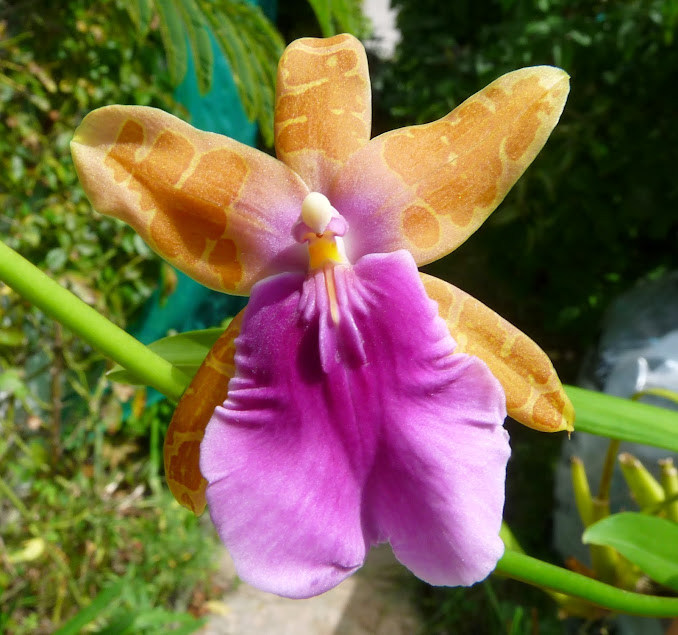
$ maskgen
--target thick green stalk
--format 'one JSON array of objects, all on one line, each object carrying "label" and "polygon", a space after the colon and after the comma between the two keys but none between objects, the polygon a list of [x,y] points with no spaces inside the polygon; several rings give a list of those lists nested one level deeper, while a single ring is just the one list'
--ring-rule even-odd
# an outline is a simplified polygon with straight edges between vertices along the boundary
[{"label": "thick green stalk", "polygon": [[496,573],[534,585],[583,599],[595,605],[615,612],[635,615],[661,617],[678,617],[678,598],[671,598],[639,594],[623,590],[526,555],[507,550],[496,567]]},{"label": "thick green stalk", "polygon": [[190,380],[186,375],[101,315],[13,250],[0,241],[0,279],[22,296],[105,355],[127,369],[147,385],[153,387],[173,401],[178,401]]}]

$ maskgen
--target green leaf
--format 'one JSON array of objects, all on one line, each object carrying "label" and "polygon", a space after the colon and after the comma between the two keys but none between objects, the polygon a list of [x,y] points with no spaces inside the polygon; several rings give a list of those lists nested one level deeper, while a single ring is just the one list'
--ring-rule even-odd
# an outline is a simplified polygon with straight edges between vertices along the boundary
[{"label": "green leaf", "polygon": [[180,13],[175,0],[156,0],[156,5],[160,21],[159,26],[161,36],[167,59],[171,79],[174,84],[179,84],[187,72],[188,64],[185,29]]},{"label": "green leaf", "polygon": [[175,635],[188,635],[195,632],[206,623],[206,619],[198,619],[188,613],[170,611],[154,607],[132,612],[128,610],[124,612],[121,611],[112,618],[107,626],[97,631],[97,635],[132,635],[139,632],[161,634],[171,633]]},{"label": "green leaf", "polygon": [[56,272],[61,270],[66,263],[68,258],[66,252],[60,248],[54,248],[47,253],[45,259],[45,264],[50,271]]},{"label": "green leaf", "polygon": [[206,624],[207,620],[203,618],[195,621],[194,623],[188,623],[173,630],[171,635],[190,635],[198,630]]},{"label": "green leaf", "polygon": [[324,37],[330,37],[340,33],[347,32],[359,37],[367,36],[367,22],[363,13],[361,0],[307,0],[314,12]]},{"label": "green leaf", "polygon": [[205,620],[198,619],[188,613],[168,611],[159,607],[156,607],[139,614],[135,621],[135,626],[140,630],[146,631],[152,628],[162,633],[167,633],[169,625],[184,625],[181,627],[172,629],[172,633],[182,632],[183,633],[191,633],[197,630],[205,623]]},{"label": "green leaf", "polygon": [[368,24],[362,10],[362,2],[359,0],[332,0],[331,4],[334,20],[337,26],[337,32],[348,32],[359,38],[365,37],[369,34]]},{"label": "green leaf", "polygon": [[118,599],[123,591],[123,587],[126,582],[124,579],[120,579],[114,584],[103,590],[93,599],[91,603],[80,611],[63,626],[53,634],[56,635],[76,635],[81,632],[81,629],[95,620],[103,613],[108,610],[112,603]]},{"label": "green leaf", "polygon": [[678,591],[678,525],[666,519],[639,513],[626,512],[610,516],[590,526],[584,533],[582,539],[584,543],[608,546],[613,548],[657,582]]},{"label": "green leaf", "polygon": [[678,453],[678,412],[669,410],[567,385],[565,389],[573,404],[576,412],[575,431],[587,432],[596,435],[663,448]]},{"label": "green leaf", "polygon": [[336,34],[331,17],[331,0],[308,0],[309,4],[313,10],[318,21],[323,37],[330,37]]},{"label": "green leaf", "polygon": [[28,396],[29,392],[28,388],[22,379],[18,370],[14,369],[9,369],[0,373],[0,394],[6,393],[19,399],[22,400]]},{"label": "green leaf", "polygon": [[195,66],[197,81],[200,93],[204,95],[210,90],[214,63],[213,51],[206,20],[195,0],[178,0],[178,4],[183,17],[185,27],[188,35]]},{"label": "green leaf", "polygon": [[144,37],[148,31],[152,15],[152,0],[127,0],[125,3],[125,7],[141,37]]},{"label": "green leaf", "polygon": [[[212,328],[203,330],[190,331],[160,339],[148,345],[149,349],[169,362],[178,369],[182,371],[192,379],[209,351],[224,330],[223,328]],[[107,373],[107,377],[113,381],[137,385],[144,384],[136,376],[119,365],[117,365]]]},{"label": "green leaf", "polygon": [[126,607],[111,618],[108,625],[96,631],[97,635],[128,635],[132,632],[137,614],[136,612],[132,613]]}]

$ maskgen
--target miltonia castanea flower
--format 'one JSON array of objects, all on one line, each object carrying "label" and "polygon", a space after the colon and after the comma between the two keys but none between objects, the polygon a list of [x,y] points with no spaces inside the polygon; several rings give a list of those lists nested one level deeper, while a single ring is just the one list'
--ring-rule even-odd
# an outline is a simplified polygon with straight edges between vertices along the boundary
[{"label": "miltonia castanea flower", "polygon": [[160,255],[205,285],[223,292],[252,295],[248,305],[215,345],[177,407],[165,444],[166,473],[178,501],[199,514],[208,502],[212,518],[244,581],[287,597],[307,597],[326,591],[360,567],[371,545],[389,541],[398,559],[420,578],[437,585],[469,585],[489,575],[504,551],[499,532],[504,500],[505,468],[510,452],[503,424],[506,412],[527,425],[549,431],[572,429],[573,410],[546,355],[527,337],[476,300],[447,283],[418,273],[417,266],[444,256],[465,241],[489,215],[540,150],[560,116],[569,88],[566,73],[551,67],[528,68],[504,75],[438,122],[389,132],[370,141],[371,105],[367,60],[361,44],[349,34],[327,39],[301,39],[288,46],[279,64],[274,136],[278,160],[225,137],[199,131],[163,111],[141,107],[110,106],[87,115],[71,144],[80,179],[95,208],[130,223]]}]

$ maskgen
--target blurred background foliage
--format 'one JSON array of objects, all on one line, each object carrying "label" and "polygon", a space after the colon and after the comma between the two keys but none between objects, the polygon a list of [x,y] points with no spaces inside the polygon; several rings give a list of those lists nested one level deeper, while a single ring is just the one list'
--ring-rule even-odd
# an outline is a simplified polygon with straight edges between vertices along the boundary
[{"label": "blurred background foliage", "polygon": [[642,277],[676,265],[678,182],[675,177],[678,99],[678,49],[674,38],[678,13],[677,0],[600,1],[558,0],[484,0],[444,3],[433,0],[392,0],[399,13],[398,25],[403,35],[394,60],[379,67],[376,79],[380,129],[435,120],[499,75],[522,66],[548,64],[562,67],[571,75],[571,93],[562,118],[541,154],[482,229],[461,249],[431,268],[437,274],[455,281],[554,350],[561,373],[572,382],[582,353],[594,340],[602,311],[613,297]]},{"label": "blurred background foliage", "polygon": [[[143,393],[112,391],[102,374],[106,367],[103,358],[0,284],[0,633],[52,633],[56,626],[86,604],[116,575],[126,576],[128,593],[121,608],[131,615],[146,614],[160,606],[186,611],[209,588],[215,542],[158,487],[160,429],[172,412],[167,405],[143,412]],[[94,214],[78,183],[67,146],[79,121],[89,110],[112,103],[139,103],[177,112],[164,60],[158,53],[160,37],[155,28],[142,43],[123,7],[113,2],[0,2],[0,238],[116,323],[123,326],[133,319],[162,277],[163,266],[135,234],[117,222]],[[123,420],[121,401],[134,402],[133,415]],[[157,619],[156,624],[137,632],[169,632]]]},{"label": "blurred background foliage", "polygon": [[[677,0],[625,0],[620,2],[572,0],[471,0],[443,3],[432,0],[394,0],[402,39],[392,60],[372,63],[375,110],[375,134],[405,125],[429,122],[440,117],[503,73],[525,66],[545,64],[562,66],[571,76],[571,92],[562,117],[541,154],[482,228],[450,256],[428,266],[426,270],[469,291],[530,335],[548,351],[564,381],[574,383],[586,351],[596,341],[603,311],[612,299],[641,279],[677,267],[678,217],[678,181],[675,176],[678,143],[677,25]],[[506,518],[529,554],[559,562],[551,549],[554,472],[562,439],[535,433],[509,422],[513,454],[508,468]],[[498,603],[487,584],[468,590],[429,589],[423,592],[422,605],[430,632],[472,633],[481,632],[562,632],[548,607],[531,590],[493,581],[506,628],[502,631],[497,627]],[[607,632],[615,627],[605,622],[578,627],[584,632]]]},{"label": "blurred background foliage", "polygon": [[[500,74],[528,64],[556,64],[572,76],[572,92],[562,120],[541,155],[483,228],[454,254],[427,268],[479,297],[546,346],[563,378],[572,382],[584,351],[594,341],[602,311],[611,298],[639,279],[675,267],[678,184],[675,174],[678,51],[675,42],[678,0],[626,0],[619,2],[571,0],[393,0],[403,38],[392,60],[371,57],[376,132],[437,119]],[[158,285],[171,294],[173,275],[134,234],[120,223],[93,213],[77,182],[67,144],[85,113],[112,102],[152,105],[187,117],[171,97],[174,85],[182,79],[191,49],[201,90],[210,90],[212,60],[206,44],[208,26],[231,67],[246,113],[259,122],[263,144],[270,143],[275,66],[284,42],[306,35],[327,35],[346,30],[365,38],[370,32],[357,0],[262,2],[260,8],[240,0],[0,0],[0,238],[116,323],[130,325]],[[103,359],[0,284],[0,632],[47,633],[81,608],[116,576],[129,576],[129,589],[122,603],[129,614],[147,614],[161,606],[200,615],[205,602],[219,591],[210,579],[215,542],[196,520],[170,502],[161,483],[160,449],[172,406],[162,402],[144,409],[145,393],[110,385],[102,374],[106,367]],[[552,469],[558,441],[514,428],[509,495],[523,545],[536,556],[548,555]],[[429,590],[421,599],[432,632],[478,632],[468,614],[487,618],[489,630],[504,622],[512,632],[551,631],[553,616],[524,615],[510,602],[511,588],[497,600],[491,585],[470,592]],[[136,632],[169,632],[165,614]],[[541,478],[522,468],[528,460]],[[267,21],[277,10],[275,26]]]},{"label": "blurred background foliage", "polygon": [[[539,342],[552,357],[562,379],[574,383],[584,355],[597,337],[602,314],[610,300],[642,278],[677,267],[678,211],[678,181],[675,176],[678,136],[675,118],[678,111],[678,49],[675,39],[678,14],[677,0],[586,1],[574,0],[471,0],[443,3],[432,0],[391,0],[399,12],[398,26],[403,37],[392,60],[372,64],[375,105],[375,134],[404,125],[427,122],[439,118],[501,74],[528,65],[548,64],[562,67],[571,75],[571,93],[561,119],[543,151],[483,227],[453,254],[425,268],[484,301]],[[553,481],[561,440],[509,424],[513,455],[508,467],[506,517],[529,554],[559,561],[550,550],[552,533]],[[486,586],[468,591],[429,589],[421,597],[430,632],[472,633],[497,631],[497,602]],[[496,588],[508,632],[561,632],[547,606],[529,590],[504,583]],[[583,630],[593,633],[615,628],[608,623],[590,624]],[[533,607],[516,631],[511,631],[522,607]]]}]

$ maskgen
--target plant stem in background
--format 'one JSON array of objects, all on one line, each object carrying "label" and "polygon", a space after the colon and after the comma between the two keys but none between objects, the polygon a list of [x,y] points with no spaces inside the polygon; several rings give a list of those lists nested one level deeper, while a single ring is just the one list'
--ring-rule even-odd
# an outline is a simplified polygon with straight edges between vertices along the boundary
[{"label": "plant stem in background", "polygon": [[598,499],[609,502],[610,489],[617,456],[620,446],[620,441],[615,439],[611,439],[607,451],[600,480],[598,492]]},{"label": "plant stem in background", "polygon": [[0,279],[29,301],[87,342],[94,348],[130,371],[144,383],[156,389],[173,401],[178,401],[190,380],[185,374],[156,354],[49,277],[13,250],[0,241]]},{"label": "plant stem in background", "polygon": [[619,461],[623,475],[634,499],[639,506],[644,511],[651,508],[665,501],[665,494],[664,490],[660,484],[648,470],[644,466],[642,462],[628,452],[625,452],[619,455]]},{"label": "plant stem in background", "polygon": [[[614,585],[617,581],[617,573],[618,553],[611,547],[602,545],[590,544],[590,551],[592,565],[595,575],[600,580]],[[597,497],[593,499],[592,518],[592,522],[595,523],[610,516],[610,503],[608,498],[605,499]]]},{"label": "plant stem in background", "polygon": [[644,396],[648,395],[662,398],[674,404],[678,404],[678,393],[674,391],[668,389],[660,388],[650,388],[636,393],[630,398],[636,401]]},{"label": "plant stem in background", "polygon": [[588,480],[583,462],[579,457],[573,456],[571,459],[571,476],[575,500],[579,515],[584,527],[588,527],[593,521],[593,503]]},{"label": "plant stem in background", "polygon": [[672,598],[644,595],[623,590],[526,555],[507,550],[497,565],[495,573],[531,584],[567,594],[582,599],[594,605],[620,613],[658,617],[678,617],[678,598]]},{"label": "plant stem in background", "polygon": [[[602,470],[597,496],[592,501],[592,514],[591,521],[594,523],[610,515],[610,502],[609,498],[612,479],[617,456],[620,446],[620,440],[612,439],[608,446]],[[592,566],[597,578],[602,581],[615,584],[617,576],[616,572],[618,559],[616,551],[610,547],[601,545],[591,544],[590,549]]]}]

